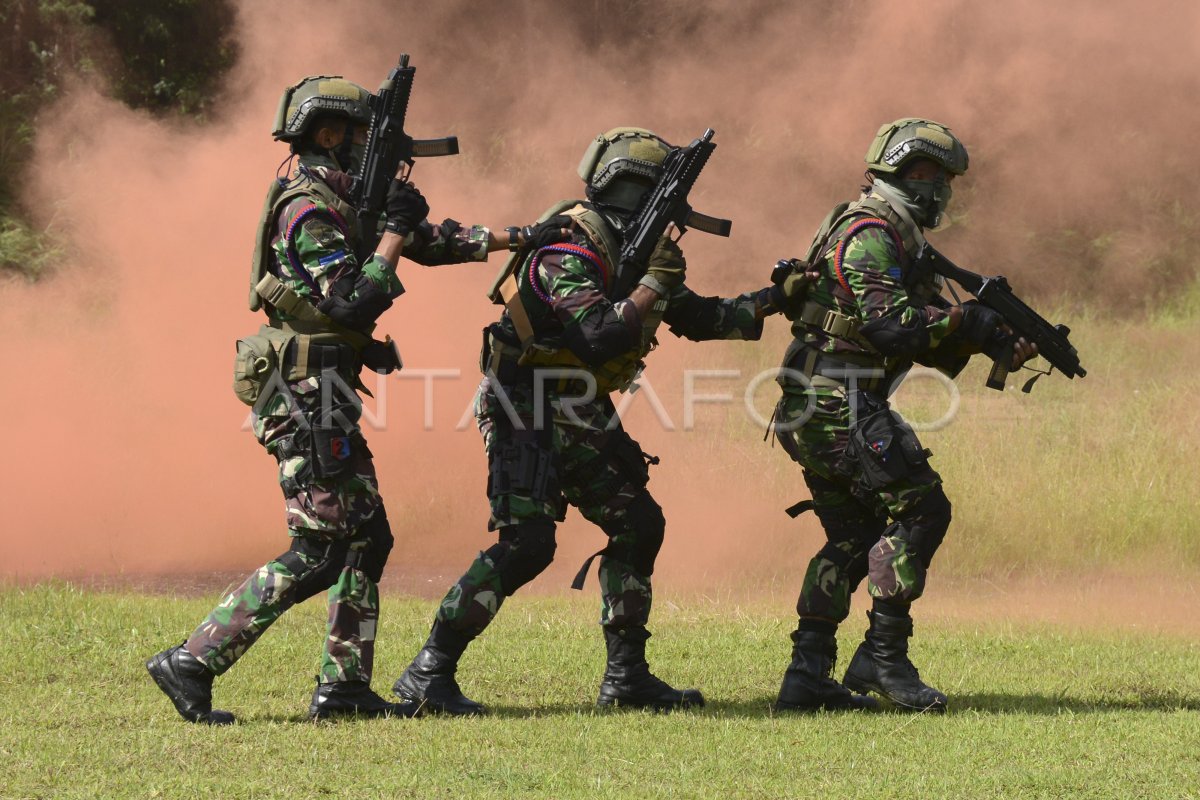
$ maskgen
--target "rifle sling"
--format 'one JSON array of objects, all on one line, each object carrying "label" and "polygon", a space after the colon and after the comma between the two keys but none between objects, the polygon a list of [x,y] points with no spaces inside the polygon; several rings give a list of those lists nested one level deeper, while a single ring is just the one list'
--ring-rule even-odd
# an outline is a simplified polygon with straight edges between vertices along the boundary
[{"label": "rifle sling", "polygon": [[534,337],[534,330],[526,309],[521,299],[515,273],[510,275],[499,285],[499,293],[512,321],[515,330],[521,342],[521,348],[524,352]]}]

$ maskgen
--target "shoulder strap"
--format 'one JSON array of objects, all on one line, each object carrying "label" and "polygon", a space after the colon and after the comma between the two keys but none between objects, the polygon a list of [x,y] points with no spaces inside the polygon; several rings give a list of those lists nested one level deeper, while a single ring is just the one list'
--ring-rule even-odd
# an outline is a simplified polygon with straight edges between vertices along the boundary
[{"label": "shoulder strap", "polygon": [[603,263],[609,267],[608,274],[615,276],[620,267],[619,261],[621,250],[621,243],[612,228],[597,211],[585,204],[580,203],[562,213],[577,223],[591,242],[596,246],[598,255]]},{"label": "shoulder strap", "polygon": [[807,265],[812,265],[821,256],[827,245],[829,238],[837,224],[841,219],[850,205],[850,202],[842,202],[833,208],[822,222],[812,240],[804,260]]},{"label": "shoulder strap", "polygon": [[294,326],[298,329],[307,328],[319,331],[336,333],[357,349],[361,349],[372,341],[370,336],[340,325],[280,281],[277,277],[269,273],[264,275],[255,288],[258,296],[265,302],[296,320],[302,324]]},{"label": "shoulder strap", "polygon": [[[510,254],[500,269],[494,282],[488,293],[489,299],[495,304],[504,304],[505,302],[501,292],[501,288],[508,278],[514,275],[529,254],[528,248],[522,247]],[[536,222],[540,223],[582,203],[577,200],[566,200],[555,204],[540,215]]]},{"label": "shoulder strap", "polygon": [[857,213],[865,213],[888,222],[899,236],[905,253],[911,259],[915,258],[926,241],[923,234],[906,210],[898,209],[873,191],[853,205]]}]

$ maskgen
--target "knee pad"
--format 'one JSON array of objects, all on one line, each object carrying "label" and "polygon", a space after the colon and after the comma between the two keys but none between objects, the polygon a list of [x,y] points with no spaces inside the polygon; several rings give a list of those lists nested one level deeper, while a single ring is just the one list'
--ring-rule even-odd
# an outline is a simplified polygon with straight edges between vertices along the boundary
[{"label": "knee pad", "polygon": [[926,582],[927,566],[921,547],[913,543],[912,532],[901,523],[896,522],[884,532],[883,536],[871,549],[868,555],[869,589],[871,595],[875,600],[899,604],[910,604],[921,596]]},{"label": "knee pad", "polygon": [[925,567],[929,567],[948,530],[952,516],[952,507],[940,484],[936,486],[899,520],[903,527],[902,535],[912,546],[923,562]]},{"label": "knee pad", "polygon": [[344,540],[335,540],[327,541],[305,536],[293,537],[291,548],[275,560],[285,565],[295,576],[294,588],[295,596],[294,602],[299,603],[327,589],[336,582],[345,562],[348,546]]},{"label": "knee pad", "polygon": [[605,552],[607,556],[626,563],[639,573],[648,577],[652,575],[655,561],[664,539],[665,519],[661,507],[643,487],[633,498],[618,518],[602,526],[602,530],[609,536],[611,541]]},{"label": "knee pad", "polygon": [[494,563],[505,596],[511,596],[516,590],[536,577],[553,561],[556,548],[555,533],[555,523],[548,521],[535,521],[502,528],[500,532],[500,541],[485,552]]},{"label": "knee pad", "polygon": [[366,545],[360,549],[349,550],[345,564],[361,571],[376,584],[380,582],[390,552],[394,544],[394,539],[384,507],[380,505],[370,519],[358,529],[356,538],[366,539]]}]

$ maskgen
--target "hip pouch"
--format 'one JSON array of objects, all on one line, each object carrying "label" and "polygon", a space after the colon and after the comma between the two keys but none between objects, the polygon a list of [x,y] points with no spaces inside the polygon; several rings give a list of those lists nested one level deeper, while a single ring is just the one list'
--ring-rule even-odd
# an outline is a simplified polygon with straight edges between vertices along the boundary
[{"label": "hip pouch", "polygon": [[659,464],[659,458],[648,454],[643,451],[637,441],[623,431],[619,433],[614,432],[610,447],[615,465],[624,478],[636,487],[640,488],[647,485],[650,479],[649,466]]},{"label": "hip pouch", "polygon": [[264,388],[278,367],[278,354],[273,342],[264,335],[259,334],[240,339],[236,343],[233,388],[236,395],[240,401],[249,406],[254,406],[263,392]]},{"label": "hip pouch", "polygon": [[489,466],[489,474],[487,491],[489,498],[495,499],[509,494],[523,495],[536,502],[548,501],[556,498],[560,491],[557,471],[552,452],[534,441],[521,441],[511,440],[493,445]]},{"label": "hip pouch", "polygon": [[311,429],[310,433],[313,479],[338,479],[350,473],[362,457],[371,457],[357,424],[362,409],[355,403],[335,403],[311,415]]},{"label": "hip pouch", "polygon": [[882,489],[904,478],[929,470],[928,459],[932,453],[922,447],[914,431],[900,416],[885,405],[862,403],[859,407],[859,413],[856,424],[851,428],[847,446],[847,454],[858,466],[859,480],[863,487],[870,490]]}]

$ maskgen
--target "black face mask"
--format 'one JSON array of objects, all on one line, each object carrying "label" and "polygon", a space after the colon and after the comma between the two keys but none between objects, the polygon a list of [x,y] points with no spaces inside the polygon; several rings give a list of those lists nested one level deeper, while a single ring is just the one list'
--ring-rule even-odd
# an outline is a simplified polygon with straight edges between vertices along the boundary
[{"label": "black face mask", "polygon": [[356,127],[355,122],[347,122],[343,139],[338,146],[329,151],[341,170],[349,174],[355,174],[359,171],[366,149],[365,144],[358,144],[354,142]]},{"label": "black face mask", "polygon": [[898,182],[922,209],[924,213],[923,227],[930,228],[937,228],[941,221],[952,196],[952,188],[942,174],[933,180],[919,180],[905,179]]}]

